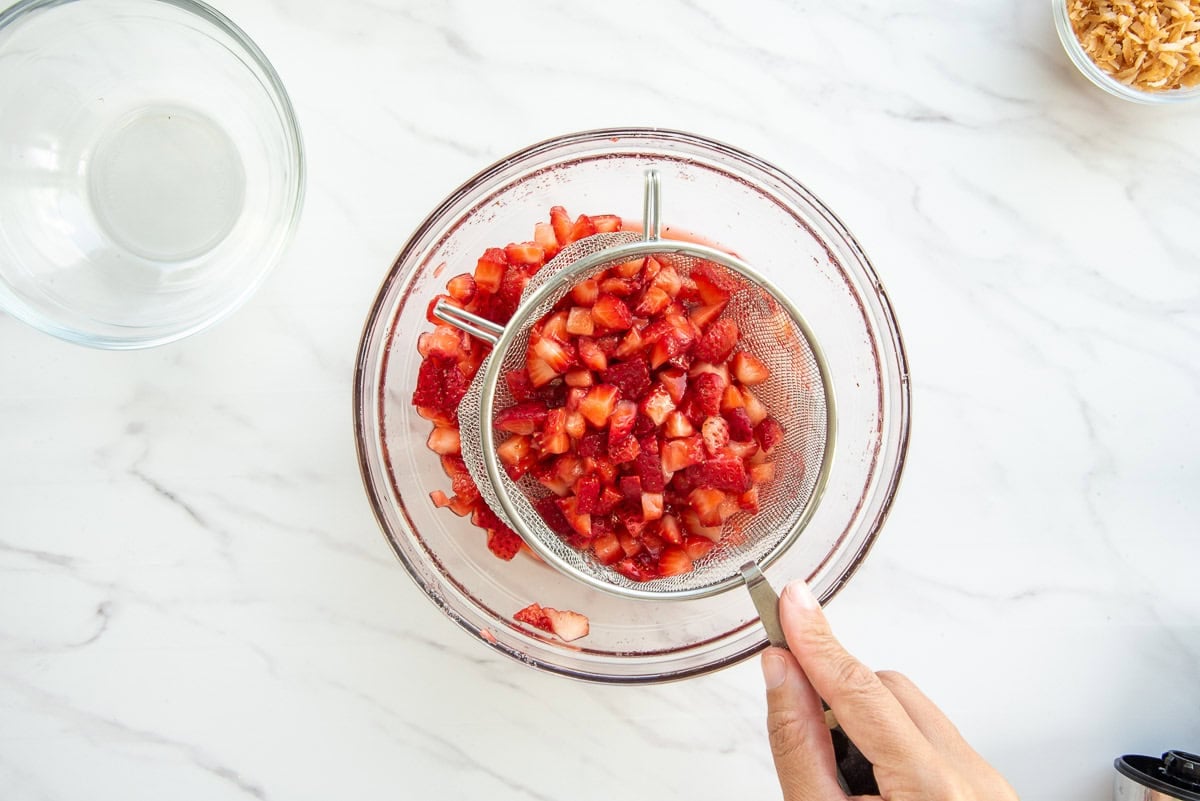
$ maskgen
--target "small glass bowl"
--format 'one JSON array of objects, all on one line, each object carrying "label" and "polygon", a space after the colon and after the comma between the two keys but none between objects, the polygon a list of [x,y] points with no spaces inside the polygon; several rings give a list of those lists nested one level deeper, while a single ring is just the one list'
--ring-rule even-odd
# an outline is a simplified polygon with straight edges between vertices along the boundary
[{"label": "small glass bowl", "polygon": [[1200,86],[1163,92],[1150,92],[1141,90],[1118,81],[1093,61],[1083,48],[1075,34],[1068,15],[1067,0],[1051,0],[1056,27],[1059,38],[1069,58],[1084,76],[1092,83],[1113,96],[1129,101],[1143,104],[1160,105],[1183,103],[1200,99]]},{"label": "small glass bowl", "polygon": [[[798,305],[825,351],[837,400],[838,427],[829,483],[812,519],[795,544],[765,572],[777,589],[792,578],[807,578],[820,598],[828,601],[851,576],[872,543],[890,507],[903,464],[909,429],[909,390],[905,356],[889,303],[866,257],[840,221],[801,185],[774,167],[734,148],[690,134],[654,129],[610,129],[568,135],[531,146],[493,165],[453,192],[414,232],[387,275],[365,325],[356,368],[354,407],[357,445],[364,484],[384,534],[414,580],[446,615],[489,646],[534,668],[599,682],[640,683],[678,679],[728,666],[764,648],[768,642],[747,592],[735,589],[706,599],[670,602],[623,599],[586,586],[523,554],[506,564],[487,551],[483,532],[430,501],[431,490],[451,491],[437,456],[425,448],[430,426],[410,404],[420,361],[415,338],[427,329],[426,308],[454,274],[471,271],[484,248],[527,240],[552,205],[564,205],[572,215],[612,213],[641,224],[643,170],[654,166],[661,174],[664,235],[684,230],[733,251],[765,274]],[[590,617],[590,635],[571,644],[513,622],[512,615],[531,602],[580,612]]]},{"label": "small glass bowl", "polygon": [[232,312],[256,289],[279,259],[298,222],[303,196],[305,168],[299,128],[285,89],[260,49],[225,16],[196,0],[23,0],[0,14],[0,175],[0,309],[64,340],[102,348],[127,349],[162,344],[199,331]]}]

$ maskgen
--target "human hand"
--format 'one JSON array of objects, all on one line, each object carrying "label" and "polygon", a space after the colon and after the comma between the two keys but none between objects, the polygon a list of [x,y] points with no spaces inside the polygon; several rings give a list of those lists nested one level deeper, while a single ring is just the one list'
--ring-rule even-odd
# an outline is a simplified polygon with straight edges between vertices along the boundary
[{"label": "human hand", "polygon": [[1017,801],[1017,795],[1003,777],[969,746],[951,722],[909,679],[896,672],[873,672],[845,650],[834,637],[818,603],[802,580],[786,587],[780,598],[780,621],[791,651],[771,647],[762,656],[762,669],[767,688],[768,728],[770,743],[785,801],[844,801],[847,797],[838,784],[834,751],[821,700],[829,705],[843,730],[872,764],[881,796],[854,796],[889,801]]}]

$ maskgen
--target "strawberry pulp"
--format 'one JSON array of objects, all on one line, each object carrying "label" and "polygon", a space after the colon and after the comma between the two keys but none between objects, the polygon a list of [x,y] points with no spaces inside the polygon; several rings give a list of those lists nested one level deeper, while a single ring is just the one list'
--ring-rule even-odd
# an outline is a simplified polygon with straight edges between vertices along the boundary
[{"label": "strawberry pulp", "polygon": [[[532,326],[524,367],[503,376],[515,403],[495,414],[494,425],[504,436],[497,454],[514,482],[527,476],[550,492],[534,504],[548,526],[569,544],[633,580],[642,581],[686,573],[728,532],[736,532],[733,514],[758,512],[759,485],[775,475],[771,454],[785,433],[750,390],[770,377],[769,369],[752,354],[738,350],[740,331],[723,312],[740,282],[720,266],[702,262],[685,275],[649,256],[617,265],[575,286],[552,311]],[[487,532],[487,545],[500,559],[512,559],[524,544],[483,502],[462,461],[456,409],[489,347],[449,326],[439,325],[418,340],[422,361],[412,402],[435,425],[427,444],[441,459],[454,493],[432,492],[434,504],[468,517]],[[561,207],[553,208],[548,222],[537,223],[532,241],[486,250],[472,273],[453,276],[439,299],[505,325],[516,310],[526,282],[565,245],[595,233],[621,230],[621,219],[612,215],[569,217]]]}]

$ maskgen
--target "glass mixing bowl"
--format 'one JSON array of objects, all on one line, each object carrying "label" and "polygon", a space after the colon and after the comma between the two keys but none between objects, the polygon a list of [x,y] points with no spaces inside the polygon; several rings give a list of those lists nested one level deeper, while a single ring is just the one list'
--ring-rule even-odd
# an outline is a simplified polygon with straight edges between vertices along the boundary
[{"label": "glass mixing bowl", "polygon": [[[450,619],[491,647],[533,667],[592,681],[632,683],[678,679],[728,666],[766,647],[767,640],[748,594],[739,588],[699,601],[626,600],[586,586],[523,554],[506,564],[487,551],[483,532],[430,501],[431,490],[451,490],[436,456],[425,448],[430,426],[410,404],[420,361],[415,338],[429,328],[425,309],[453,274],[470,271],[485,248],[528,240],[553,205],[564,205],[571,214],[617,214],[640,225],[643,172],[653,166],[661,173],[664,235],[682,229],[730,250],[767,275],[799,307],[826,353],[838,409],[836,443],[828,485],[813,516],[796,543],[765,572],[776,588],[795,578],[805,578],[824,602],[844,585],[868,551],[888,512],[902,469],[909,428],[909,386],[903,346],[887,298],[864,253],[839,220],[800,184],[771,165],[731,147],[690,134],[654,129],[611,129],[572,134],[537,144],[496,163],[453,192],[416,230],[387,274],[365,326],[357,362],[354,401],[357,445],[365,487],[387,540],[418,585]],[[531,602],[587,614],[592,625],[588,636],[568,644],[513,622],[512,615]]]},{"label": "glass mixing bowl", "polygon": [[0,309],[63,339],[96,347],[131,348],[162,344],[201,330],[231,312],[254,291],[280,257],[299,219],[304,185],[304,160],[298,124],[284,87],[261,51],[228,18],[194,0],[23,0],[0,14],[0,223]]}]

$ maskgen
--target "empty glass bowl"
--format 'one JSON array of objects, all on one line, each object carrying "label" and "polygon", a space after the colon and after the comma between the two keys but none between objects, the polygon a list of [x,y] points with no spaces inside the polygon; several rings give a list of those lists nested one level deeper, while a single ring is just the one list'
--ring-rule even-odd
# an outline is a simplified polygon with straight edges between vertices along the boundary
[{"label": "empty glass bowl", "polygon": [[[731,250],[764,273],[796,303],[825,351],[837,400],[838,425],[830,479],[814,515],[794,545],[765,572],[777,589],[791,579],[807,578],[820,598],[827,600],[849,579],[884,522],[900,475],[909,429],[909,392],[905,357],[891,309],[871,266],[845,227],[806,189],[776,168],[736,149],[689,134],[652,129],[588,131],[540,143],[498,162],[452,193],[416,230],[389,271],[365,325],[357,366],[354,401],[357,443],[364,482],[377,517],[391,545],[417,584],[448,617],[490,646],[533,667],[594,681],[629,683],[677,679],[730,665],[764,648],[767,640],[747,592],[737,588],[710,598],[682,602],[620,599],[571,579],[523,554],[506,563],[488,552],[483,532],[430,501],[431,490],[451,491],[437,456],[425,448],[431,425],[410,404],[420,361],[417,334],[430,329],[425,310],[452,275],[471,271],[485,248],[528,240],[553,205],[564,205],[572,215],[612,213],[641,224],[643,171],[654,166],[661,174],[664,235],[683,229]],[[513,622],[513,614],[531,602],[581,612],[591,619],[590,635],[568,644]]]},{"label": "empty glass bowl", "polygon": [[63,339],[102,348],[133,348],[162,344],[201,330],[231,312],[254,291],[280,257],[298,220],[303,197],[304,163],[300,135],[291,103],[276,73],[254,43],[222,14],[194,0],[24,0],[0,14],[0,251],[0,309]]}]

